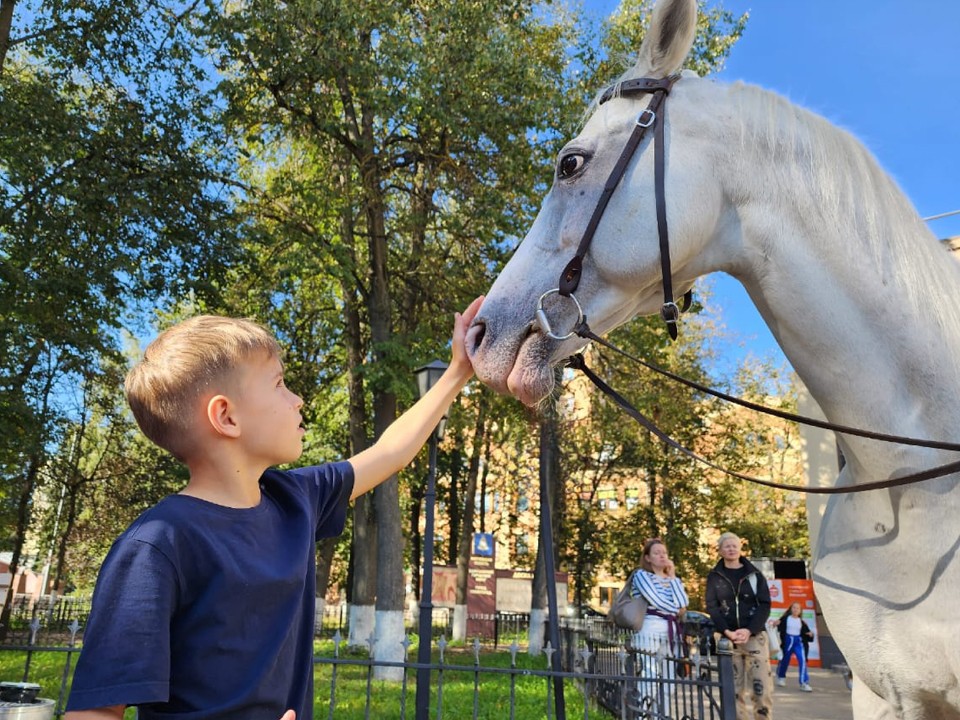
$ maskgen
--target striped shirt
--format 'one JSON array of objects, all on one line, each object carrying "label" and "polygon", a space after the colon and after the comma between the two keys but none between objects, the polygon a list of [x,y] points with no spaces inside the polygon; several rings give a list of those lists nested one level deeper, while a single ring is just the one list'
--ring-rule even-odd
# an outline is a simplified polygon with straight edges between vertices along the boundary
[{"label": "striped shirt", "polygon": [[675,615],[690,603],[680,578],[665,578],[643,569],[638,569],[634,574],[632,596],[643,595],[650,607],[669,614]]}]

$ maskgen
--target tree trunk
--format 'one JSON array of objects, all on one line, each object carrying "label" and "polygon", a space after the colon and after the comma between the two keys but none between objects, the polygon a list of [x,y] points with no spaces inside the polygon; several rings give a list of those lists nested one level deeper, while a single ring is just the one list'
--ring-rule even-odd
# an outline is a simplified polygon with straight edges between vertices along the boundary
[{"label": "tree trunk", "polygon": [[[66,555],[78,512],[77,507],[80,489],[80,484],[70,486],[66,499],[66,508],[63,531],[56,532],[53,540],[56,544],[57,548],[56,562],[51,594],[55,595],[59,592],[63,579]],[[46,593],[46,588],[42,591]]]},{"label": "tree trunk", "polygon": [[[349,592],[348,647],[366,647],[374,632],[374,615],[376,563],[376,532],[372,499],[369,495],[362,495],[355,500],[350,570],[347,581]],[[366,354],[362,336],[356,285],[346,280],[353,273],[348,269],[341,277],[341,293],[344,299],[344,334],[348,367],[351,368],[348,383],[350,454],[354,455],[367,448],[367,418],[364,383],[360,371]],[[355,233],[352,211],[348,206],[341,215],[340,226],[349,268],[356,267],[357,259],[354,251]],[[350,191],[346,176],[340,178],[341,187],[348,198]]]},{"label": "tree trunk", "polygon": [[[403,558],[404,544],[401,530],[398,479],[395,475],[374,489],[373,499],[377,520],[377,555],[378,571],[376,575],[376,617],[374,659],[381,662],[402,662],[405,656],[403,611],[404,605]],[[395,398],[386,392],[375,403],[378,431],[378,437],[395,417]],[[374,669],[374,676],[379,680],[400,681],[403,677],[403,669],[399,667],[386,667],[377,665]]]},{"label": "tree trunk", "polygon": [[[377,519],[376,621],[374,659],[383,662],[401,662],[404,658],[405,650],[402,644],[404,634],[403,613],[404,598],[403,565],[404,543],[401,528],[398,479],[395,475],[374,489],[373,501]],[[391,315],[392,309],[388,278],[388,249],[384,208],[376,157],[370,154],[362,170],[368,222],[371,289],[369,300],[369,318],[372,344],[377,361],[384,360],[384,350],[393,339]],[[395,395],[384,388],[374,390],[373,404],[375,437],[379,437],[396,420],[397,404]],[[402,668],[375,666],[374,675],[378,680],[402,680]],[[369,147],[373,147],[372,117],[364,115],[363,132]]]},{"label": "tree trunk", "polygon": [[481,456],[489,447],[486,438],[486,402],[481,398],[479,404],[474,431],[474,442],[467,475],[467,483],[463,500],[463,519],[456,559],[457,570],[456,595],[452,636],[454,640],[466,641],[466,615],[468,572],[469,559],[472,547],[472,538],[474,522],[476,494]]},{"label": "tree trunk", "polygon": [[421,511],[425,492],[424,484],[418,484],[410,488],[410,511],[409,527],[411,547],[410,557],[411,571],[411,584],[415,597],[419,602],[421,590],[422,542],[423,544],[423,537],[420,530]]},{"label": "tree trunk", "polygon": [[462,453],[458,445],[450,452],[450,475],[447,498],[447,512],[448,532],[446,558],[446,564],[450,564],[456,561],[461,537],[461,525],[464,513],[460,498],[460,484]]},{"label": "tree trunk", "polygon": [[[546,518],[543,507],[540,513],[541,523],[534,577],[528,648],[529,655],[538,655],[544,646],[547,617],[548,582],[555,582],[555,578],[548,578],[546,568],[546,552],[551,551],[555,567],[559,557],[558,548],[560,544],[559,530],[562,513],[560,489],[561,485],[558,430],[558,424],[555,407],[551,405],[544,414],[540,424],[540,482],[546,485],[548,499],[550,506],[550,517]],[[551,549],[544,547],[543,522],[551,522],[553,542]],[[567,598],[562,598],[564,606]],[[554,623],[559,619],[553,618]]]},{"label": "tree trunk", "polygon": [[[479,480],[480,485],[479,492],[480,500],[479,523],[479,532],[483,533],[486,531],[485,524],[486,526],[485,518],[487,510],[486,504],[487,490],[487,480],[489,469],[489,465],[485,464],[481,472]],[[489,457],[489,450],[486,455]]]},{"label": "tree trunk", "polygon": [[39,466],[41,462],[39,454],[35,452],[28,460],[26,471],[17,502],[17,525],[9,571],[11,578],[11,586],[6,595],[0,615],[0,641],[5,640],[10,621],[13,597],[15,593],[14,583],[19,569],[25,540],[26,532],[30,522],[30,514],[31,502],[37,479]]},{"label": "tree trunk", "polygon": [[0,0],[0,76],[2,76],[6,56],[10,46],[11,42],[12,19],[16,0]]}]

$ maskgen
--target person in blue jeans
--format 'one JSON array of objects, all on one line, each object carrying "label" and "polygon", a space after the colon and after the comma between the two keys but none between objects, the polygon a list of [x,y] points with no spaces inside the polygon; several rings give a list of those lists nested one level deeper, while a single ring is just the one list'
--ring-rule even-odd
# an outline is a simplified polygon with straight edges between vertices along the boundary
[{"label": "person in blue jeans", "polygon": [[801,616],[801,604],[795,601],[776,623],[780,635],[782,655],[777,668],[777,685],[782,687],[786,685],[786,675],[790,662],[791,656],[796,656],[798,664],[800,690],[804,692],[813,692],[809,682],[809,676],[807,662],[809,643],[815,636]]}]

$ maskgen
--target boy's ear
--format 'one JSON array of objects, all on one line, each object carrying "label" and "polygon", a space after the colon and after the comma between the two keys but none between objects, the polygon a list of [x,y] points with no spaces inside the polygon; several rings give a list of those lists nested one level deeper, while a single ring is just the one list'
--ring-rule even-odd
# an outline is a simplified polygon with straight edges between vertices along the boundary
[{"label": "boy's ear", "polygon": [[240,433],[239,421],[235,416],[235,408],[232,402],[224,395],[215,395],[207,402],[206,415],[207,419],[211,426],[218,434],[232,438],[239,437]]}]

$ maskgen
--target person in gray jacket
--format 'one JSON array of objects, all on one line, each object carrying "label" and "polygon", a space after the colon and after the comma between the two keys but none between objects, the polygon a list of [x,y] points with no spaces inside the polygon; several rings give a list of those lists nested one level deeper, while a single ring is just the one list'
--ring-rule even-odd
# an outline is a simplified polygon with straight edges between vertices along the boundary
[{"label": "person in gray jacket", "polygon": [[714,624],[717,639],[724,636],[734,643],[733,661],[737,711],[737,720],[771,720],[773,687],[766,623],[770,614],[771,604],[769,587],[762,573],[741,553],[742,543],[740,538],[732,532],[724,532],[717,541],[721,559],[707,577],[706,608]]}]

